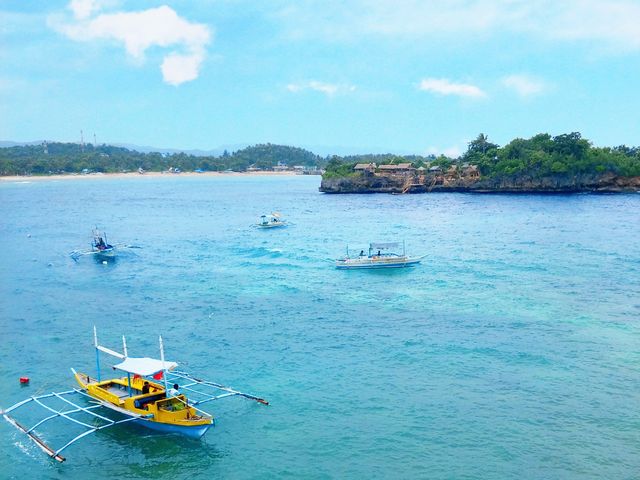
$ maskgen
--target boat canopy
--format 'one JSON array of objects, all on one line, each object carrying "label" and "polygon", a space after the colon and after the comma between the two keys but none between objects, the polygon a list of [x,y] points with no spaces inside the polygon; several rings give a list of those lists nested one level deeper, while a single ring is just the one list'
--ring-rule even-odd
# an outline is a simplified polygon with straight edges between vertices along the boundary
[{"label": "boat canopy", "polygon": [[150,376],[155,374],[164,370],[173,370],[178,366],[177,363],[144,357],[127,357],[120,363],[113,366],[116,369],[137,375],[144,376]]},{"label": "boat canopy", "polygon": [[393,242],[389,243],[371,243],[369,247],[373,250],[379,250],[396,249],[400,247],[400,243],[396,242]]}]

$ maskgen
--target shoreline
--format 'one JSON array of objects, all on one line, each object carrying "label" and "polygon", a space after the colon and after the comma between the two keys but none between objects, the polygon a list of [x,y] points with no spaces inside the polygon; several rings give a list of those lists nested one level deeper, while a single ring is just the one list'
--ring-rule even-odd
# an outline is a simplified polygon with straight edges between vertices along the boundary
[{"label": "shoreline", "polygon": [[117,173],[67,174],[39,175],[32,175],[0,176],[0,182],[18,182],[68,180],[114,179],[125,178],[156,178],[203,177],[234,176],[305,176],[292,171],[281,172],[265,171],[263,172],[204,172],[200,173],[192,172],[171,173],[155,172],[145,172],[143,175],[137,172]]}]

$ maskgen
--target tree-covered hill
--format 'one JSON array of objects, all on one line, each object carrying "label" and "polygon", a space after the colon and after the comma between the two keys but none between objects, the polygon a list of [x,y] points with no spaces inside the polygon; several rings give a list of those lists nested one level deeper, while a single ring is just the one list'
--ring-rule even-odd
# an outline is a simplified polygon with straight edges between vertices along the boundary
[{"label": "tree-covered hill", "polygon": [[473,141],[469,143],[467,151],[460,158],[438,157],[396,156],[377,156],[367,155],[344,157],[332,157],[326,166],[325,179],[351,175],[355,163],[365,163],[374,162],[378,164],[399,163],[411,162],[414,167],[439,165],[447,167],[452,164],[468,164],[477,165],[483,178],[526,177],[533,180],[556,175],[570,176],[574,175],[611,173],[617,176],[626,177],[640,176],[640,147],[628,147],[624,145],[615,147],[595,147],[577,132],[552,137],[548,134],[538,134],[529,139],[515,139],[503,147],[490,142],[485,134],[481,134]]},{"label": "tree-covered hill", "polygon": [[469,144],[467,152],[462,156],[462,161],[479,165],[482,175],[490,177],[526,175],[536,178],[559,174],[574,175],[589,173],[612,173],[619,176],[627,177],[640,176],[640,148],[623,146],[613,147],[595,147],[577,132],[552,137],[548,134],[539,134],[527,139],[516,138],[502,148],[489,142],[486,136],[481,134]]},{"label": "tree-covered hill", "polygon": [[222,159],[229,158],[233,169],[243,171],[252,165],[261,169],[269,169],[276,165],[280,162],[289,166],[301,165],[304,166],[321,166],[325,163],[323,159],[309,151],[295,147],[284,146],[269,144],[259,144],[238,151],[226,158],[223,153]]},{"label": "tree-covered hill", "polygon": [[96,146],[89,144],[83,146],[73,143],[53,143],[0,148],[0,175],[42,175],[66,173],[80,173],[84,171],[111,173],[137,170],[141,168],[147,171],[164,171],[170,168],[176,168],[186,171],[202,170],[207,171],[222,171],[227,170],[244,171],[251,166],[263,169],[271,168],[280,162],[289,166],[297,165],[322,167],[326,163],[324,159],[304,149],[280,145],[264,144],[245,148],[232,153],[225,152],[220,156],[196,156],[183,153],[165,154],[158,152],[143,153],[125,148],[108,145]]}]

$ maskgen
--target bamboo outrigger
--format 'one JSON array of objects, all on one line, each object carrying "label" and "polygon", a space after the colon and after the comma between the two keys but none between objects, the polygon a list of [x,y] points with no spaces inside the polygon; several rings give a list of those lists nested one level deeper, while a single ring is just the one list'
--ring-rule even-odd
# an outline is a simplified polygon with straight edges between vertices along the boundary
[{"label": "bamboo outrigger", "polygon": [[[242,396],[268,406],[267,401],[259,397],[238,391],[217,383],[199,379],[186,372],[176,370],[177,363],[164,360],[163,338],[159,336],[160,350],[160,359],[128,356],[126,342],[123,335],[123,354],[98,344],[97,333],[94,326],[94,346],[96,350],[97,379],[71,369],[80,388],[31,397],[15,404],[0,413],[8,422],[24,433],[46,454],[60,462],[65,460],[61,452],[80,439],[99,430],[128,422],[134,422],[159,432],[180,434],[193,438],[201,438],[215,423],[213,416],[196,407],[204,403],[231,396]],[[56,450],[50,446],[36,433],[36,429],[54,418],[62,418],[86,428],[84,432],[76,436]],[[52,413],[28,429],[8,414],[33,402]],[[122,360],[112,368],[127,373],[124,377],[102,380],[100,376],[100,351]],[[112,410],[127,418],[114,420],[93,411],[101,408]],[[95,405],[81,406],[68,399],[72,396],[86,397],[99,403]],[[46,402],[52,399],[57,399],[69,405],[69,410],[57,410]],[[91,424],[72,417],[80,413],[89,414],[98,424]],[[202,389],[212,389],[218,393],[207,392]],[[169,383],[180,388],[169,389]]]}]

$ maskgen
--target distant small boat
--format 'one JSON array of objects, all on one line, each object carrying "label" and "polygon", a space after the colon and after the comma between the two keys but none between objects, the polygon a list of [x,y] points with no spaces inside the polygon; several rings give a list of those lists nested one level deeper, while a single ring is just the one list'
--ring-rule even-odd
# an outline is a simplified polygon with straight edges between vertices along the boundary
[{"label": "distant small boat", "polygon": [[93,253],[101,257],[114,257],[116,253],[115,251],[115,247],[107,242],[105,232],[100,232],[97,228],[92,231],[93,236],[92,245],[92,253]]},{"label": "distant small boat", "polygon": [[80,251],[82,250],[75,250],[70,253],[70,256],[77,261],[79,257],[87,255],[92,255],[99,259],[103,259],[103,260],[115,258],[117,249],[134,248],[142,248],[134,245],[121,244],[113,245],[108,243],[107,238],[105,233],[100,231],[95,227],[92,232],[91,250]]},{"label": "distant small boat", "polygon": [[280,213],[276,212],[271,213],[273,214],[267,215],[261,215],[260,220],[256,225],[257,227],[264,228],[278,228],[285,227],[289,224],[286,220],[282,219]]},{"label": "distant small boat", "polygon": [[391,243],[371,243],[367,253],[363,250],[356,256],[351,255],[347,246],[347,256],[336,260],[336,269],[370,269],[411,267],[419,264],[424,256],[418,257],[406,257],[404,241],[402,244],[402,254],[396,253],[399,249],[401,244],[397,242]]}]

